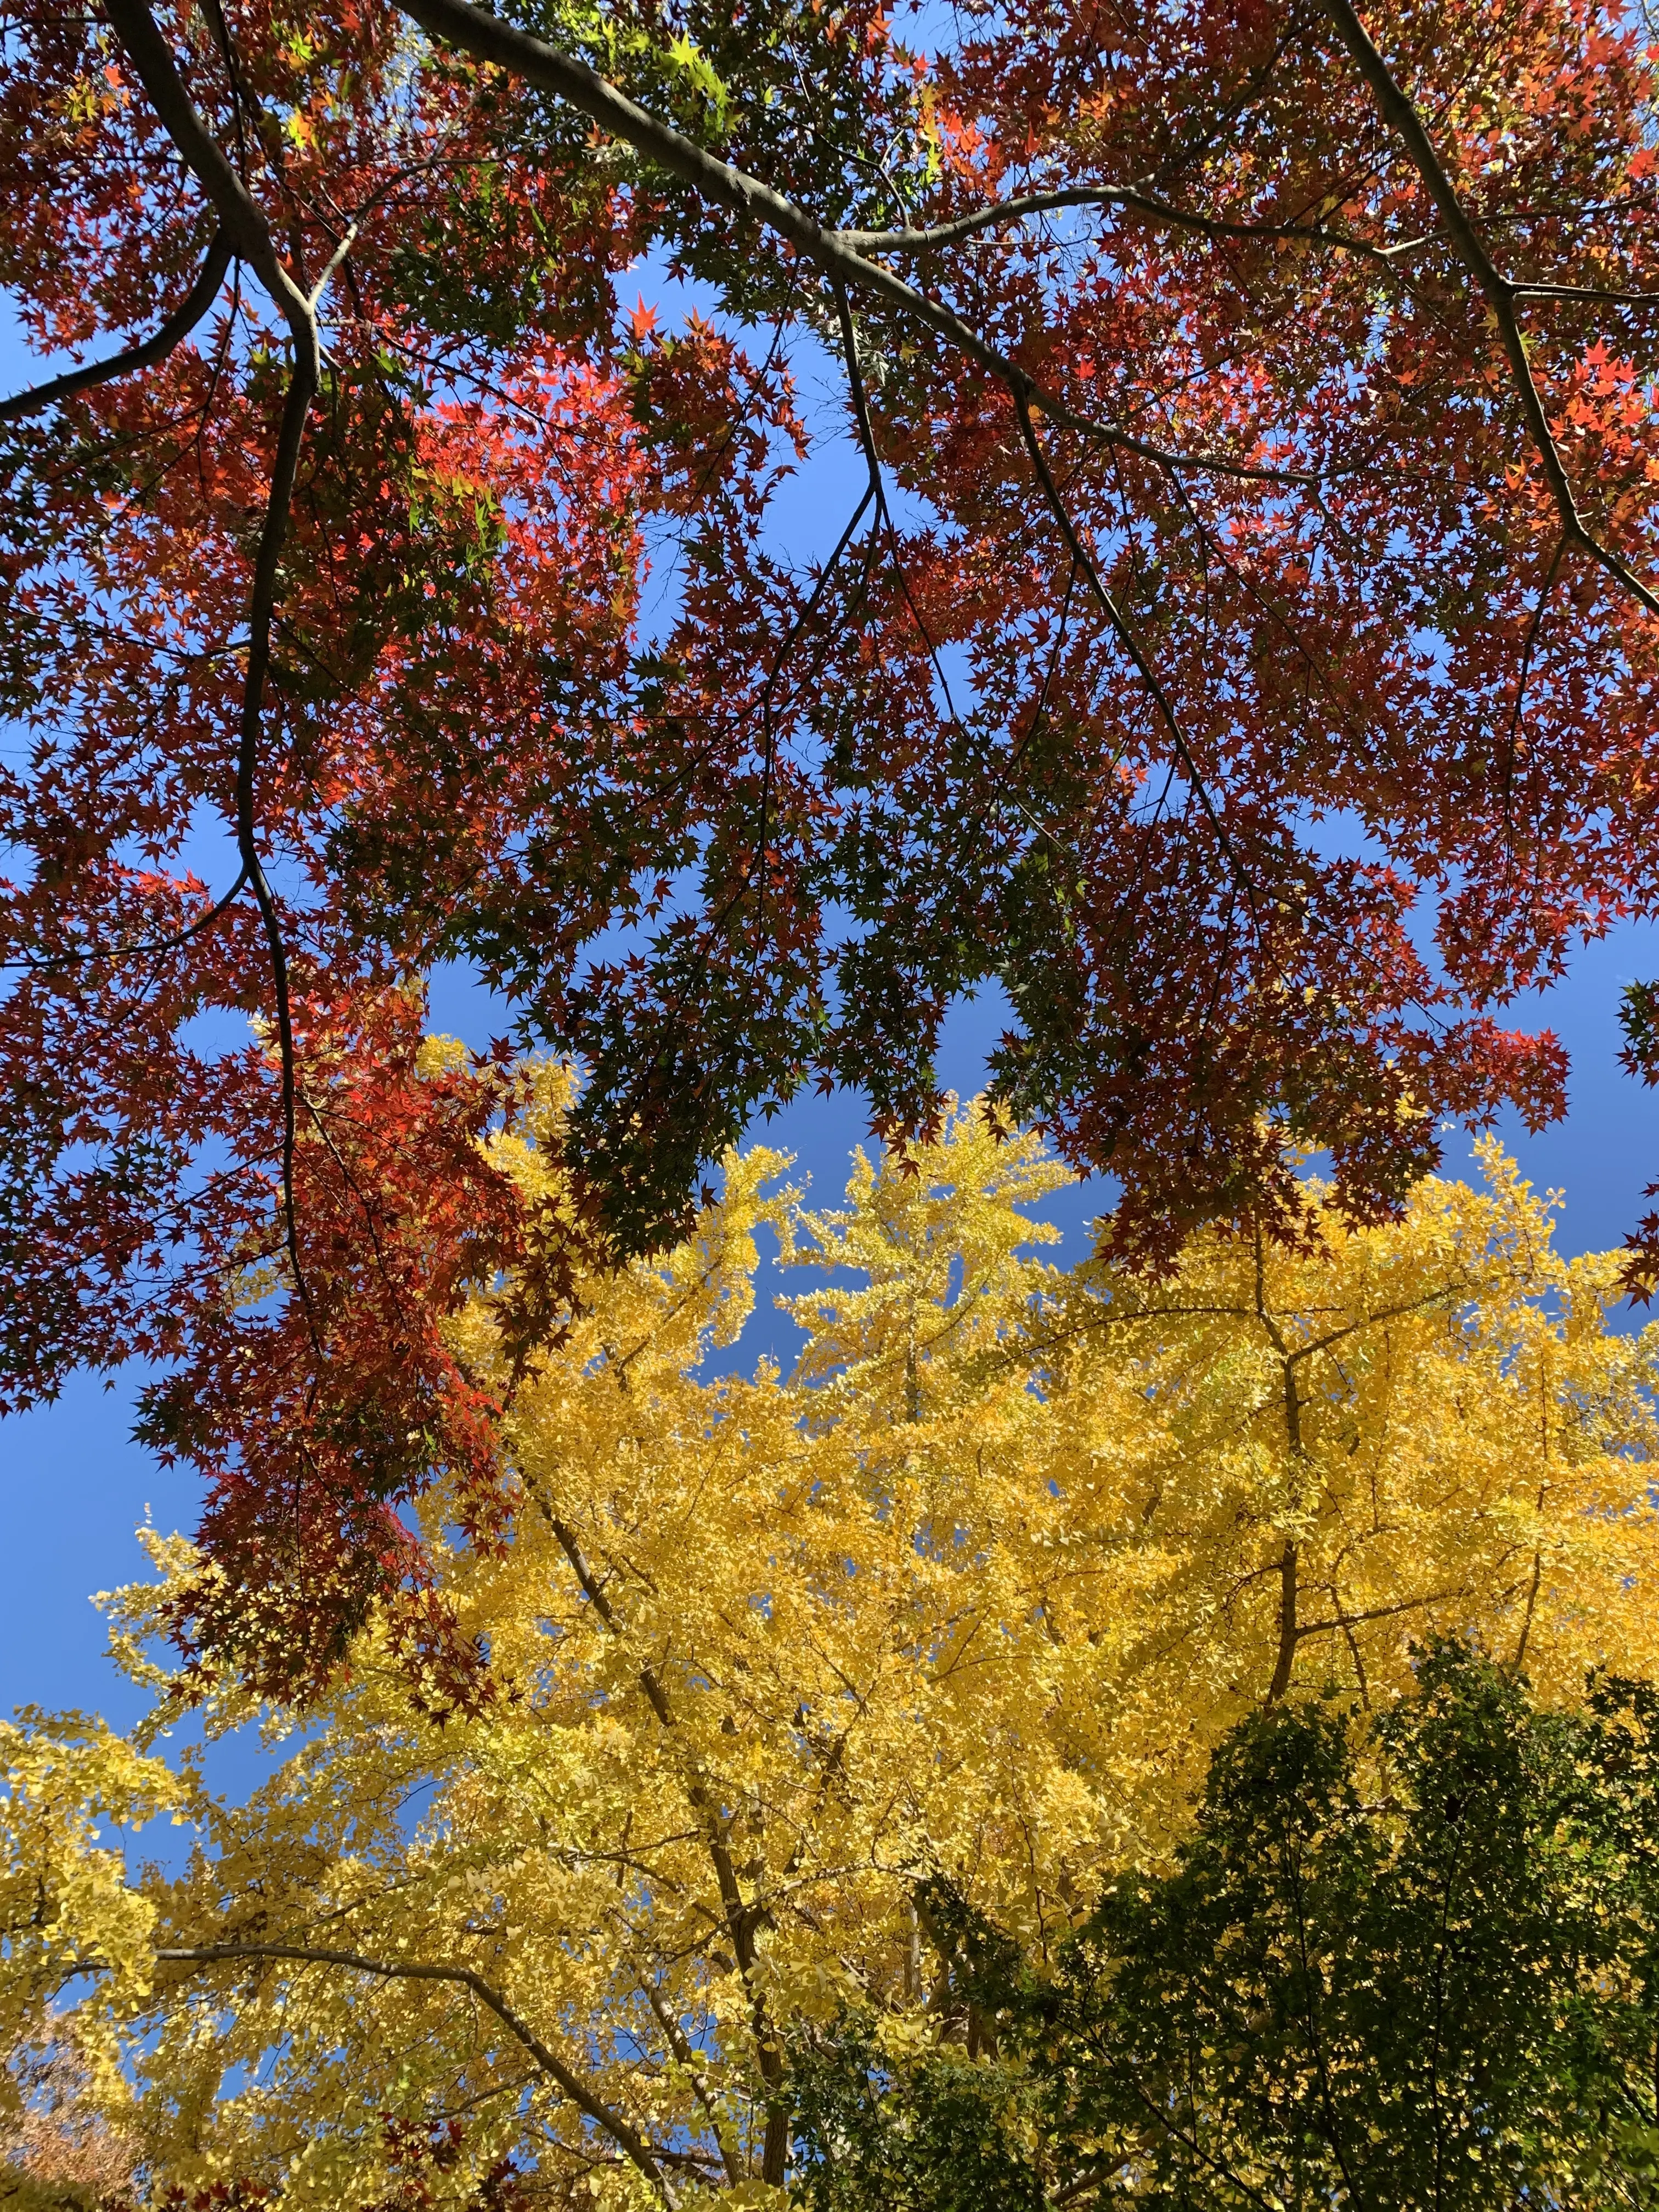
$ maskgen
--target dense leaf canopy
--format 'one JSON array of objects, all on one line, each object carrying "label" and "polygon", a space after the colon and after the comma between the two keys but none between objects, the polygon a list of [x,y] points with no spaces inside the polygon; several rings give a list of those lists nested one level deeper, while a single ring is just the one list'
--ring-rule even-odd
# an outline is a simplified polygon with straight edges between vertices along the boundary
[{"label": "dense leaf canopy", "polygon": [[807,2146],[805,2199],[821,2212],[1036,2212],[1048,2205],[1123,2203],[1200,2212],[1265,2207],[1489,2212],[1534,2202],[1581,2211],[1659,2202],[1659,2124],[1653,2061],[1659,2022],[1659,1791],[1655,1790],[1656,1703],[1650,1685],[1601,1682],[1584,1716],[1537,1712],[1514,1675],[1457,1644],[1426,1651],[1413,1692],[1361,1729],[1334,1706],[1280,1710],[1243,1723],[1217,1753],[1198,1812],[1198,1832],[1160,1878],[1121,1878],[1052,1960],[1038,1963],[938,1881],[924,1891],[924,1908],[948,1962],[939,2036],[884,2042],[866,2019],[803,2037],[796,2074]]},{"label": "dense leaf canopy", "polygon": [[[157,1626],[225,1601],[225,1572],[180,1540],[157,1545],[161,1579],[115,1601],[118,1649],[155,1706],[131,1741],[73,1716],[8,1729],[0,1820],[0,2038],[58,2069],[149,2188],[269,2187],[290,2208],[489,2204],[511,2166],[523,2203],[623,2208],[720,2189],[752,2205],[788,2176],[789,2047],[858,2006],[899,2055],[966,2030],[948,1936],[912,1905],[929,1877],[1040,1960],[1086,1920],[1107,1875],[1168,1866],[1217,1747],[1243,1719],[1333,1692],[1332,1714],[1384,1714],[1414,1691],[1412,1646],[1437,1635],[1478,1638],[1557,1713],[1578,1710],[1592,1669],[1651,1676],[1659,1633],[1659,1522],[1650,1500],[1652,1342],[1608,1330],[1617,1256],[1559,1261],[1544,1211],[1496,1156],[1488,1188],[1425,1183],[1401,1223],[1353,1231],[1321,1199],[1306,1253],[1208,1236],[1157,1292],[1114,1267],[1062,1273],[1032,1256],[1030,1209],[1059,1173],[1030,1139],[999,1144],[975,1109],[931,1148],[858,1166],[842,1209],[803,1212],[763,1152],[727,1163],[727,1196],[670,1255],[590,1279],[566,1344],[533,1358],[502,1432],[518,1527],[498,1558],[458,1540],[453,1492],[428,1495],[423,1530],[456,1636],[487,1650],[492,1697],[460,1705],[441,1669],[412,1677],[394,1614],[376,1613],[310,1708],[267,1708],[283,1763],[245,1802],[226,1802],[156,1754],[201,1696],[213,1728],[252,1715],[267,1659],[240,1615],[241,1667],[167,1674]],[[720,1373],[749,1305],[762,1224],[815,1272],[793,1309],[808,1337],[797,1375]],[[549,1197],[568,1085],[546,1069],[532,1077],[529,1143],[499,1139],[493,1160],[531,1202]],[[118,1835],[161,1807],[186,1824],[192,1855],[148,1873]],[[457,1324],[486,1381],[500,1330],[481,1300]]]},{"label": "dense leaf canopy", "polygon": [[[1620,913],[1653,910],[1656,225],[1651,63],[1636,17],[1599,1],[1201,1],[1060,9],[1024,0],[896,21],[874,3],[529,0],[508,19],[451,0],[13,2],[0,18],[0,275],[35,346],[81,365],[0,404],[0,704],[13,732],[1,781],[0,1404],[52,1392],[71,1365],[144,1353],[167,1369],[147,1431],[210,1485],[209,1545],[249,1594],[299,1576],[318,1595],[310,1638],[344,1634],[376,1589],[424,1585],[397,1504],[458,1473],[479,1535],[505,1511],[489,1395],[442,1332],[471,1284],[516,1270],[520,1343],[559,1325],[585,1237],[627,1255],[684,1231],[699,1177],[753,1115],[809,1081],[860,1086],[883,1128],[931,1127],[938,1024],[953,994],[994,981],[1013,1009],[992,1074],[1000,1113],[1122,1178],[1119,1246],[1165,1259],[1193,1221],[1301,1218],[1285,1140],[1325,1146],[1353,1218],[1382,1219],[1437,1153],[1439,1117],[1560,1110],[1559,1048],[1498,1028],[1492,1011]],[[423,976],[463,959],[507,993],[528,1037],[583,1059],[568,1218],[530,1217],[474,1140],[511,1103],[497,1061],[418,1072]],[[787,559],[772,518],[784,474],[851,482],[815,563]],[[680,275],[696,313],[634,305]]]}]

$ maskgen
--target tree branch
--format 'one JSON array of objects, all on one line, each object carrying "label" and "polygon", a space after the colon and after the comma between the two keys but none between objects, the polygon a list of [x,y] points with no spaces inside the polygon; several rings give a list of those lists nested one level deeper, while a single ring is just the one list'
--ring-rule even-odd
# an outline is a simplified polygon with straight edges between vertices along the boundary
[{"label": "tree branch", "polygon": [[951,309],[847,245],[844,235],[821,223],[789,198],[657,119],[586,64],[464,0],[398,0],[404,11],[428,33],[566,100],[609,133],[697,191],[703,199],[768,226],[835,281],[875,295],[898,313],[933,330],[1016,394],[1063,424],[1168,467],[1274,482],[1312,482],[1307,474],[1257,468],[1212,453],[1175,453],[1113,425],[1076,414]]},{"label": "tree branch", "polygon": [[1289,1365],[1322,1352],[1364,1329],[1412,1315],[1470,1291],[1468,1280],[1445,1285],[1409,1301],[1363,1314],[1360,1317],[1300,1347],[1283,1352]]},{"label": "tree branch", "polygon": [[842,230],[835,234],[858,252],[897,253],[933,250],[953,244],[994,225],[1073,207],[1117,206],[1130,210],[1166,227],[1237,241],[1296,242],[1360,255],[1392,270],[1395,259],[1423,242],[1413,239],[1387,247],[1320,226],[1241,223],[1185,210],[1132,187],[1076,186],[1020,196],[928,228],[881,231]]},{"label": "tree branch", "polygon": [[1280,1580],[1280,1592],[1278,1643],[1274,1668],[1264,1703],[1271,1708],[1283,1698],[1289,1687],[1300,1637],[1297,1621],[1298,1566],[1298,1546],[1293,1539],[1286,1538],[1278,1565]]},{"label": "tree branch", "polygon": [[1516,285],[1494,264],[1437,151],[1414,104],[1401,87],[1349,0],[1321,0],[1334,28],[1371,90],[1380,113],[1401,143],[1443,217],[1451,243],[1474,277],[1492,313],[1511,371],[1528,429],[1540,461],[1566,537],[1624,585],[1649,612],[1659,615],[1659,597],[1639,580],[1622,557],[1593,534],[1583,519],[1534,379],[1525,339],[1514,308],[1517,298],[1540,289]]},{"label": "tree branch", "polygon": [[1294,1632],[1297,1639],[1359,1626],[1380,1620],[1395,1617],[1403,1613],[1469,1596],[1467,1584],[1448,1591],[1433,1593],[1350,1614],[1340,1609],[1331,1620],[1297,1625]]},{"label": "tree branch", "polygon": [[313,303],[294,280],[276,249],[266,220],[194,108],[170,51],[145,0],[105,0],[105,10],[151,104],[178,151],[207,196],[236,255],[251,266],[288,322],[299,355],[310,355],[315,376],[317,342]]},{"label": "tree branch", "polygon": [[156,1948],[157,1961],[204,1965],[261,1959],[331,1966],[380,1978],[443,1982],[466,1987],[509,2030],[547,2075],[585,2115],[607,2133],[672,2209],[675,2195],[647,2142],[623,2117],[613,2110],[544,2044],[501,1995],[473,1969],[456,1965],[421,1964],[376,1960],[356,1953],[277,1943],[241,1942]]},{"label": "tree branch", "polygon": [[639,1984],[674,2057],[684,2070],[709,2124],[729,2185],[738,2187],[746,2179],[739,2161],[728,2143],[721,2116],[708,2088],[706,2073],[683,2027],[653,1984],[641,1974]]},{"label": "tree branch", "polygon": [[1509,286],[1513,298],[1627,306],[1659,306],[1659,290],[1623,290],[1595,287],[1514,281]]},{"label": "tree branch", "polygon": [[1192,755],[1168,695],[1146,653],[1106,585],[1065,502],[1035,431],[1028,401],[1016,392],[1015,404],[1022,435],[1036,477],[1062,534],[1069,553],[1146,688],[1170,736],[1176,760],[1198,799],[1235,883],[1255,921],[1254,888],[1234,856],[1227,833]]},{"label": "tree branch", "polygon": [[[788,2112],[779,2100],[783,2073],[781,2056],[768,2021],[764,1991],[755,1989],[756,1930],[763,1917],[761,1911],[744,1899],[724,1822],[693,1753],[686,1761],[686,1790],[702,1831],[717,1881],[726,1923],[744,1984],[750,1997],[757,2063],[769,2100],[763,2156],[763,2180],[781,2188],[787,2167]],[[526,1486],[603,1625],[612,1634],[621,1638],[623,1630],[605,1592],[586,1563],[574,1532],[554,1510],[538,1486],[526,1476]],[[677,1728],[672,1706],[656,1672],[647,1662],[641,1667],[637,1679],[658,1720],[667,1732]]]},{"label": "tree branch", "polygon": [[104,961],[131,958],[148,954],[161,954],[179,948],[210,927],[235,903],[248,878],[244,866],[228,890],[203,915],[174,932],[158,938],[119,944],[107,948],[92,947],[37,958],[25,956],[0,962],[0,969],[17,969],[49,973],[54,970]]},{"label": "tree branch", "polygon": [[222,228],[215,234],[198,275],[184,300],[149,338],[106,360],[84,365],[0,402],[0,423],[20,420],[88,388],[134,374],[168,356],[201,321],[217,297],[234,255]]},{"label": "tree branch", "polygon": [[256,557],[248,617],[248,659],[243,695],[235,781],[237,842],[245,879],[252,889],[264,924],[272,971],[282,1080],[283,1209],[286,1245],[298,1295],[309,1318],[312,1308],[300,1253],[294,1186],[297,1083],[288,960],[277,908],[265,875],[257,834],[256,768],[281,554],[287,530],[309,408],[321,380],[321,355],[316,311],[323,290],[349,248],[356,232],[349,228],[309,294],[296,283],[276,250],[266,220],[196,110],[146,0],[107,0],[106,13],[157,116],[219,216],[222,234],[255,271],[289,327],[293,359]]},{"label": "tree branch", "polygon": [[316,387],[302,361],[296,358],[290,377],[256,565],[249,620],[249,654],[243,697],[236,777],[237,842],[245,876],[252,886],[264,927],[273,978],[282,1079],[283,1139],[283,1192],[286,1241],[297,1293],[309,1314],[310,1300],[300,1254],[294,1185],[296,1129],[297,1076],[288,960],[279,915],[264,868],[257,833],[256,785],[258,744],[269,663],[277,570],[309,405]]}]

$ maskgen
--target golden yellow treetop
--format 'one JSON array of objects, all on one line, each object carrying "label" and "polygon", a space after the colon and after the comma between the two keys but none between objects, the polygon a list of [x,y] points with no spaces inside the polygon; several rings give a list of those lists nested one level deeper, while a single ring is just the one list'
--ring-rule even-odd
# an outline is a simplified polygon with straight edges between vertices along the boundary
[{"label": "golden yellow treetop", "polygon": [[[600,2204],[757,2200],[784,2176],[781,2034],[853,1996],[924,2033],[932,1971],[911,1887],[931,1869],[1039,1944],[1086,1907],[1107,1865],[1167,1854],[1217,1738],[1252,1705],[1325,1688],[1376,1705],[1407,1683],[1415,1638],[1466,1634],[1565,1702],[1595,1667],[1652,1673],[1658,1530],[1648,1493],[1654,1339],[1610,1327],[1617,1261],[1556,1255],[1548,1209],[1491,1146],[1482,1187],[1425,1182],[1395,1224],[1356,1229],[1321,1205],[1305,1249],[1210,1232],[1157,1285],[1094,1264],[1063,1273],[1032,1253],[1054,1236],[1027,1211],[1066,1178],[1030,1139],[1000,1141],[972,1104],[907,1160],[859,1158],[842,1209],[805,1211],[776,1152],[732,1158],[722,1198],[674,1253],[587,1282],[569,1333],[507,1392],[501,1443],[522,1495],[513,1540],[498,1557],[443,1545],[445,1500],[426,1508],[458,1624],[488,1650],[494,1701],[434,1727],[377,1627],[271,1782],[241,1806],[191,1802],[200,1844],[184,1874],[105,1879],[88,1822],[117,1784],[164,1802],[151,1765],[104,1743],[45,1825],[33,1808],[61,1737],[18,1735],[4,1875],[18,1894],[51,1867],[40,1963],[10,1985],[14,2033],[45,2019],[53,1963],[94,1941],[109,1960],[93,2002],[126,2053],[146,2154],[170,2181],[276,2178],[293,2206],[379,2203],[411,2151],[387,2120],[462,2128],[453,2198],[509,2153]],[[750,1310],[763,1223],[794,1265],[830,1278],[787,1302],[807,1340],[793,1374],[706,1375]],[[530,1127],[497,1139],[517,1175],[545,1182],[565,1079],[538,1074]],[[456,1331],[478,1373],[498,1358],[484,1291]],[[154,1586],[115,1601],[134,1665],[159,1595]]]}]

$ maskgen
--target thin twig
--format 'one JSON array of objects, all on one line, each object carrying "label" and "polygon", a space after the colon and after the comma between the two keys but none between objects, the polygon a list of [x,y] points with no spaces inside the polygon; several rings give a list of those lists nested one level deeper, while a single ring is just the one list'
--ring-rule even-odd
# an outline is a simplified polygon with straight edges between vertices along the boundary
[{"label": "thin twig", "polygon": [[1138,639],[1100,575],[1099,569],[1062,497],[1032,423],[1029,402],[1017,392],[1014,403],[1023,439],[1035,473],[1073,559],[1153,702],[1158,715],[1167,729],[1177,760],[1200,803],[1254,921],[1257,919],[1254,887],[1232,852],[1231,842],[1188,745],[1166,690]]},{"label": "thin twig", "polygon": [[1134,187],[1077,186],[1024,195],[927,228],[880,231],[843,229],[836,234],[860,252],[905,253],[940,249],[1000,223],[1021,222],[1033,216],[1076,207],[1123,207],[1166,226],[1212,238],[1239,241],[1292,242],[1352,253],[1377,262],[1392,271],[1395,259],[1422,245],[1423,240],[1404,240],[1387,247],[1320,226],[1241,222],[1183,209]]},{"label": "thin twig", "polygon": [[106,947],[94,947],[37,958],[21,957],[0,963],[0,969],[23,969],[32,972],[49,972],[64,967],[163,953],[177,949],[212,926],[236,902],[248,878],[244,866],[230,887],[209,910],[193,922],[167,936]]}]

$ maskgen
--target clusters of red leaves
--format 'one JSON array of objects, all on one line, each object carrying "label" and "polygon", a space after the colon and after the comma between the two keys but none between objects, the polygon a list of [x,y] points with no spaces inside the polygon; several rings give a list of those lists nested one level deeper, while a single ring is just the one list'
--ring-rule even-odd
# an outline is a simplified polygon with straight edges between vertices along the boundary
[{"label": "clusters of red leaves", "polygon": [[[304,289],[335,259],[280,566],[257,747],[240,746],[252,586],[289,371],[283,321],[244,266],[191,337],[158,362],[0,428],[0,709],[19,737],[1,766],[0,1406],[50,1394],[77,1363],[157,1362],[144,1433],[203,1473],[208,1569],[174,1627],[274,1692],[310,1686],[381,1600],[441,1709],[471,1680],[400,1508],[440,1479],[470,1540],[499,1542],[508,1510],[489,1393],[458,1361],[445,1326],[471,1285],[521,1279],[514,1348],[557,1328],[582,1250],[645,1250],[673,1231],[708,1164],[753,1115],[805,1082],[861,1087],[883,1129],[930,1125],[939,1025],[953,995],[994,981],[1013,1010],[992,1079],[1006,1115],[1046,1123],[1071,1159],[1121,1176],[1118,1247],[1156,1265],[1195,1219],[1252,1217],[1293,1236],[1302,1215],[1286,1144],[1328,1147],[1343,1204],[1375,1218],[1437,1158],[1439,1120],[1561,1110],[1565,1057],[1493,1014],[1616,916],[1655,907],[1655,621],[1619,574],[1572,541],[1468,260],[1316,0],[1000,8],[924,64],[878,9],[702,0],[519,14],[830,225],[939,222],[1057,185],[1118,196],[886,258],[1048,394],[1028,439],[1012,386],[915,314],[860,292],[832,440],[868,414],[835,558],[793,564],[768,523],[779,477],[811,444],[787,363],[842,339],[839,305],[810,258],[598,138],[578,112],[427,39],[390,0],[218,0],[156,13],[191,100]],[[1391,1],[1366,17],[1492,254],[1514,277],[1598,293],[1524,301],[1531,373],[1586,530],[1645,578],[1656,518],[1659,222],[1649,56],[1612,0]],[[105,353],[155,328],[187,291],[216,228],[108,21],[21,0],[0,49],[0,272],[40,347]],[[589,1079],[566,1136],[572,1208],[538,1221],[477,1142],[515,1098],[507,1059],[421,1060],[422,977],[459,957],[512,998],[526,1036],[582,1057]],[[664,333],[627,272],[653,253],[719,307]],[[270,931],[239,872],[239,826],[258,842],[287,968],[292,1066],[283,1072]]]},{"label": "clusters of red leaves", "polygon": [[[403,2122],[388,2114],[383,2123],[388,2162],[398,2177],[393,2193],[363,2212],[422,2212],[439,2201],[444,2182],[461,2166],[466,2134],[461,2123],[453,2119],[428,2124]],[[480,2179],[465,2212],[526,2212],[531,2202],[520,2170],[510,2157],[495,2163]],[[453,2181],[441,2201],[453,2203]]]},{"label": "clusters of red leaves", "polygon": [[[389,2114],[381,2122],[387,2162],[396,2178],[392,2193],[359,2212],[423,2212],[438,2202],[457,2208],[457,2212],[527,2212],[531,2202],[521,2170],[510,2157],[498,2161],[481,2176],[463,2209],[454,2196],[454,2178],[462,2163],[466,2135],[462,2123],[453,2119],[429,2123],[402,2121]],[[168,2212],[252,2212],[277,2201],[269,2188],[240,2176],[194,2191],[174,2184],[161,2199]]]},{"label": "clusters of red leaves", "polygon": [[[350,7],[307,28],[317,48],[295,82],[294,23],[268,12],[237,22],[246,107],[306,118],[287,176],[303,198],[383,208],[349,266],[355,313],[331,332],[329,375],[303,458],[284,556],[269,742],[258,763],[258,825],[283,920],[296,1054],[291,1188],[283,1192],[283,1106],[268,949],[250,897],[194,928],[234,872],[235,741],[249,575],[283,392],[268,318],[226,307],[204,343],[19,428],[8,483],[4,704],[30,738],[26,762],[0,776],[6,836],[24,858],[5,899],[9,972],[0,1011],[0,1269],[9,1283],[3,1401],[48,1395],[73,1365],[142,1354],[161,1366],[140,1431],[206,1476],[205,1572],[173,1623],[185,1648],[232,1660],[258,1689],[302,1692],[328,1674],[369,1605],[384,1597],[439,1709],[465,1695],[472,1656],[456,1644],[400,1506],[441,1478],[468,1539],[499,1541],[507,1510],[489,1395],[457,1362],[443,1328],[472,1285],[515,1279],[520,1328],[557,1328],[580,1231],[534,1219],[478,1142],[514,1103],[503,1056],[420,1068],[424,969],[458,904],[489,930],[492,904],[538,905],[543,957],[562,958],[630,899],[641,852],[659,848],[603,701],[628,674],[647,517],[684,461],[641,432],[635,395],[655,364],[595,307],[641,228],[623,193],[587,189],[585,164],[526,181],[494,175],[477,267],[434,270],[410,253],[422,232],[447,241],[492,149],[489,88],[434,70],[410,115],[394,77],[396,18]],[[0,167],[17,186],[9,261],[41,339],[63,344],[152,316],[209,234],[99,26],[40,11],[6,80]],[[716,421],[741,403],[787,422],[785,385],[752,374],[710,332],[673,349],[687,417],[702,374]],[[444,326],[436,289],[460,280],[454,314],[496,319],[507,338]],[[765,462],[749,437],[723,473],[725,487]],[[557,711],[563,697],[599,702],[574,729]]]}]

